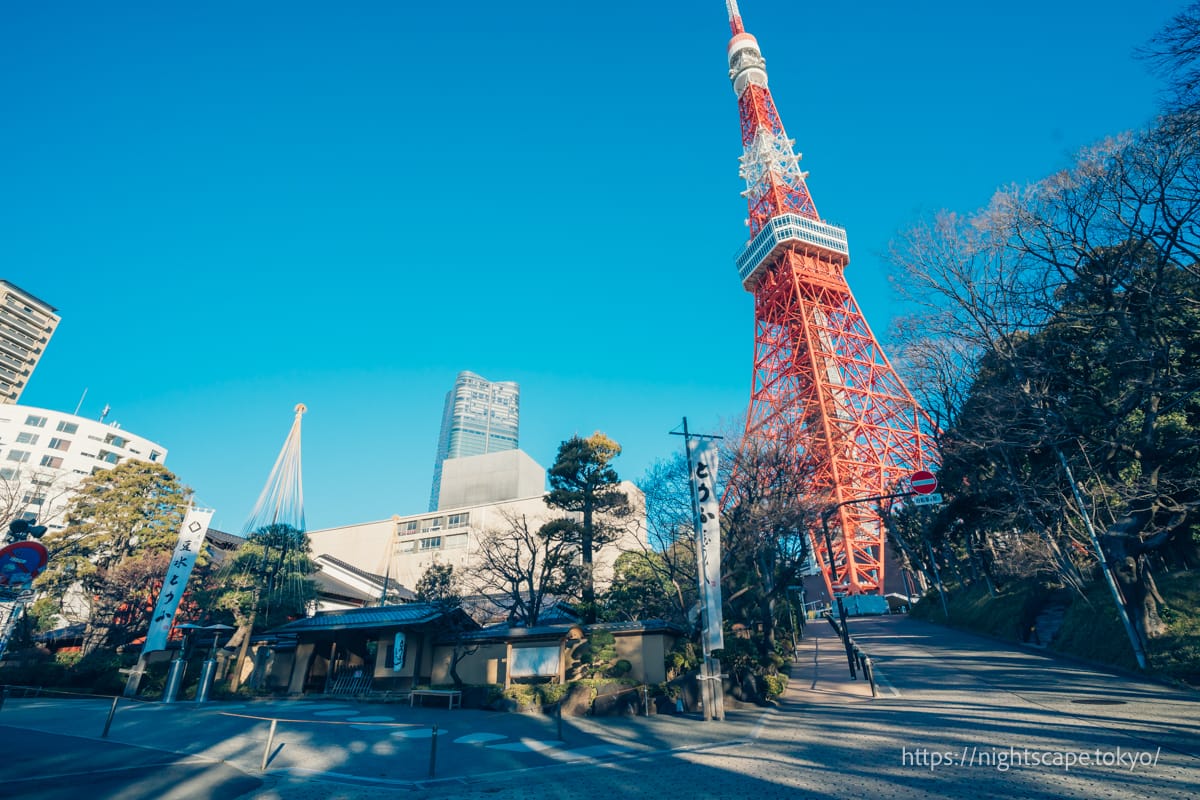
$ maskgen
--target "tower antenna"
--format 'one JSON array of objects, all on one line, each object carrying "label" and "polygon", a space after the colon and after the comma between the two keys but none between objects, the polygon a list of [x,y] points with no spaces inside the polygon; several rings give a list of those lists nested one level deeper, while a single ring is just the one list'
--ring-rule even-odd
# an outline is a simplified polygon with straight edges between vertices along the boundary
[{"label": "tower antenna", "polygon": [[727,10],[732,34],[735,35],[745,32],[740,13],[736,0],[726,0]]}]

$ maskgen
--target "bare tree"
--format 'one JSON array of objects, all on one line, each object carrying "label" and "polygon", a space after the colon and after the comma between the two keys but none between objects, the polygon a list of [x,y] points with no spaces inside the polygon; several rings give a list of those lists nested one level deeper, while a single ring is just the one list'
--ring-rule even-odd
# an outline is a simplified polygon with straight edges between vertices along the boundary
[{"label": "bare tree", "polygon": [[10,522],[22,518],[35,518],[38,525],[55,526],[64,520],[67,503],[77,487],[69,475],[59,470],[18,466],[0,469],[0,536],[7,532]]},{"label": "bare tree", "polygon": [[1148,61],[1159,75],[1167,80],[1168,85],[1167,108],[1175,110],[1196,109],[1200,104],[1200,68],[1195,64],[1200,56],[1200,3],[1193,2],[1173,18],[1148,44],[1137,51],[1138,56]]},{"label": "bare tree", "polygon": [[449,673],[455,686],[462,687],[465,683],[459,674],[458,667],[462,659],[478,651],[479,643],[469,643],[465,636],[467,632],[479,628],[463,610],[463,599],[459,577],[453,565],[434,563],[428,567],[414,586],[418,601],[433,604],[442,614],[443,632],[454,639],[449,668]]},{"label": "bare tree", "polygon": [[474,554],[466,579],[472,591],[489,596],[506,611],[513,623],[531,627],[536,625],[545,606],[552,599],[578,596],[580,584],[578,547],[573,543],[576,533],[565,528],[579,524],[566,519],[553,520],[537,527],[525,515],[504,511],[504,527],[484,532],[480,539],[478,552]]},{"label": "bare tree", "polygon": [[645,497],[647,538],[642,551],[624,554],[623,559],[636,557],[642,566],[672,588],[673,618],[682,623],[696,603],[698,591],[693,516],[687,462],[684,454],[680,453],[670,459],[654,463],[638,484]]},{"label": "bare tree", "polygon": [[729,464],[722,510],[723,561],[722,578],[728,590],[725,599],[731,619],[740,619],[750,626],[761,629],[760,654],[765,657],[774,650],[778,623],[777,602],[785,596],[789,586],[797,583],[809,559],[812,532],[819,526],[817,508],[826,499],[810,496],[803,470],[797,468],[795,455],[782,443],[729,436],[724,439],[722,461]]},{"label": "bare tree", "polygon": [[[913,230],[896,246],[895,259],[915,297],[926,303],[919,321],[906,326],[910,350],[925,355],[923,376],[934,386],[927,393],[945,399],[948,428],[942,444],[948,488],[961,496],[969,531],[1025,529],[1041,533],[1064,580],[1072,578],[1075,564],[1093,565],[1082,515],[1102,530],[1106,562],[1134,558],[1122,596],[1146,637],[1158,631],[1148,568],[1137,562],[1148,550],[1168,543],[1191,523],[1197,504],[1198,439],[1186,420],[1197,409],[1200,305],[1200,125],[1192,113],[1182,113],[1161,119],[1151,130],[1109,140],[1082,152],[1074,166],[1027,188],[999,193],[989,208],[969,220],[946,215]],[[949,366],[928,356],[939,345],[950,351]],[[1081,480],[1078,488],[1059,463],[1065,457]],[[1090,500],[1080,509],[1072,497],[1080,487]],[[922,329],[937,340],[916,335]]]}]

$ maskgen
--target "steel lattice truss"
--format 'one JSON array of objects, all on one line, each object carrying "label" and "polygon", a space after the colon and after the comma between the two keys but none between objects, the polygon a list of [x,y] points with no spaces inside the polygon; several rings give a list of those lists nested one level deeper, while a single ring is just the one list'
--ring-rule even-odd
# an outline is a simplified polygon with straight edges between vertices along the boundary
[{"label": "steel lattice truss", "polygon": [[931,424],[895,371],[868,326],[843,275],[850,258],[820,238],[821,227],[808,233],[794,222],[786,232],[774,233],[769,224],[804,218],[828,227],[819,217],[793,149],[767,86],[765,65],[754,37],[744,32],[735,0],[727,0],[734,36],[729,45],[730,75],[738,94],[743,146],[741,176],[746,180],[751,248],[766,251],[743,284],[755,295],[755,339],[752,392],[746,427],[747,438],[785,443],[814,494],[838,509],[830,521],[837,533],[831,550],[817,530],[811,538],[830,593],[883,593],[885,534],[877,508],[871,503],[838,505],[892,493],[915,469],[928,468],[935,462]]}]

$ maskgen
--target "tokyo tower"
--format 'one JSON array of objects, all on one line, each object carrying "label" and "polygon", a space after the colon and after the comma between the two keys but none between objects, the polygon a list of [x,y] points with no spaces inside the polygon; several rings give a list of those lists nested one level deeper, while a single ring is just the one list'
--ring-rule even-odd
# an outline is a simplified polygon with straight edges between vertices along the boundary
[{"label": "tokyo tower", "polygon": [[895,372],[867,324],[843,275],[850,258],[845,230],[821,220],[799,165],[800,157],[786,133],[768,87],[767,69],[755,37],[745,31],[736,0],[726,0],[732,36],[728,46],[729,74],[739,106],[743,152],[739,174],[745,181],[750,239],[735,262],[744,288],[754,295],[755,327],[752,390],[746,425],[746,439],[775,442],[795,459],[813,494],[827,504],[830,539],[813,530],[810,540],[830,594],[883,594],[885,531],[873,498],[906,490],[906,479],[916,470],[929,468],[936,460],[931,423]]}]

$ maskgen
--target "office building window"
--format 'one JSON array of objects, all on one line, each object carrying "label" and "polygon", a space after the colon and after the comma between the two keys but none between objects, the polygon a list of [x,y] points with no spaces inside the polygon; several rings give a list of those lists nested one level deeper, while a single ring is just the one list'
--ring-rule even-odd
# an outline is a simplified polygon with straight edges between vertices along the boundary
[{"label": "office building window", "polygon": [[65,452],[70,449],[71,441],[69,440],[58,438],[52,438],[49,442],[49,448]]},{"label": "office building window", "polygon": [[16,441],[17,443],[28,444],[34,444],[38,443],[39,435],[27,432],[21,432],[17,434]]},{"label": "office building window", "polygon": [[100,460],[110,464],[116,464],[119,460],[119,455],[110,451],[100,450],[97,457]]},{"label": "office building window", "polygon": [[13,449],[8,452],[7,460],[19,463],[24,463],[28,462],[31,454],[27,451]]},{"label": "office building window", "polygon": [[150,458],[150,462],[157,462],[161,458],[161,454],[157,451],[151,451]]},{"label": "office building window", "polygon": [[469,513],[461,513],[457,514],[448,515],[447,526],[451,528],[460,527],[466,527],[469,523]]},{"label": "office building window", "polygon": [[418,532],[418,521],[413,520],[402,523],[400,529],[402,534],[410,534]]},{"label": "office building window", "polygon": [[440,530],[443,525],[443,517],[434,517],[421,520],[420,529],[421,532],[426,532]]},{"label": "office building window", "polygon": [[440,536],[428,537],[419,540],[419,549],[423,551],[427,550],[440,549],[442,540]]},{"label": "office building window", "polygon": [[468,534],[461,534],[449,535],[445,537],[445,549],[452,549],[463,548],[468,545]]},{"label": "office building window", "polygon": [[413,553],[416,549],[416,540],[401,542],[398,546],[398,552],[403,553]]},{"label": "office building window", "polygon": [[110,433],[105,437],[104,442],[109,445],[122,448],[127,446],[128,442],[126,438]]},{"label": "office building window", "polygon": [[25,426],[36,427],[44,427],[47,421],[46,417],[34,415],[30,415],[26,417]]},{"label": "office building window", "polygon": [[75,423],[71,423],[64,421],[60,421],[57,426],[57,431],[68,434],[76,434],[79,426]]},{"label": "office building window", "polygon": [[46,455],[41,458],[40,465],[44,467],[57,468],[61,468],[63,461],[61,457],[57,457]]},{"label": "office building window", "polygon": [[17,478],[17,470],[9,467],[0,468],[0,479],[7,480],[11,480]]}]

